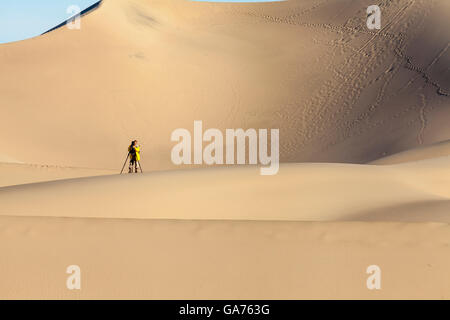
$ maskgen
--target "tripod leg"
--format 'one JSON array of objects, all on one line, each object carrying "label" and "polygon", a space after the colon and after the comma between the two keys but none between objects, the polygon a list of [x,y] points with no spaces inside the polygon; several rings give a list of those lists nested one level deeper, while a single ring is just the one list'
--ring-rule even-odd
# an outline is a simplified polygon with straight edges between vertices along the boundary
[{"label": "tripod leg", "polygon": [[140,171],[142,172],[140,173],[143,173],[140,161],[138,161]]},{"label": "tripod leg", "polygon": [[120,173],[121,175],[127,162],[128,158],[130,154],[128,153],[127,157],[125,161],[121,171]]}]

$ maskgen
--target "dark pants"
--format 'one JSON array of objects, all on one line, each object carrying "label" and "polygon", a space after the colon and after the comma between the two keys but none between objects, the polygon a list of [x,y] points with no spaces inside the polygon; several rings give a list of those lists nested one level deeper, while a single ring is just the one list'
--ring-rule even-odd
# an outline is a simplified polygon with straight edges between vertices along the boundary
[{"label": "dark pants", "polygon": [[134,166],[136,174],[138,171],[137,162],[136,157],[131,157],[130,160],[129,168],[129,172],[132,172],[133,166]]}]

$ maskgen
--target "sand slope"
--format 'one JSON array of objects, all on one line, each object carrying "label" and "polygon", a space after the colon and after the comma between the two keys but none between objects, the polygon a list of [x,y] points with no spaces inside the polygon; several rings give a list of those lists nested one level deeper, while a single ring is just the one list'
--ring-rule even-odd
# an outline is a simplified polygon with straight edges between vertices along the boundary
[{"label": "sand slope", "polygon": [[0,163],[0,187],[7,186],[39,182],[82,177],[103,175],[114,174],[118,172],[116,170],[80,168],[65,167],[46,165],[27,164],[7,163]]},{"label": "sand slope", "polygon": [[[32,298],[87,299],[91,298],[160,299],[290,299],[334,298],[383,299],[401,298],[450,299],[450,261],[448,257],[450,230],[448,224],[362,223],[351,222],[337,223],[214,221],[189,221],[81,219],[0,217],[0,242],[1,298]],[[369,291],[366,287],[366,268],[373,264],[380,265],[382,272],[382,290]],[[75,264],[81,266],[81,290],[66,290],[66,267]]]},{"label": "sand slope", "polygon": [[0,153],[26,163],[97,168],[120,168],[130,139],[137,137],[143,144],[143,167],[149,170],[170,168],[170,132],[179,127],[192,129],[193,120],[203,120],[205,127],[224,128],[281,128],[281,161],[367,162],[398,151],[450,138],[449,107],[450,78],[448,68],[450,31],[448,27],[450,4],[447,0],[381,1],[383,28],[378,33],[366,29],[366,8],[374,1],[329,0],[290,1],[260,4],[226,4],[171,0],[106,0],[101,7],[83,18],[81,30],[69,30],[65,27],[33,39],[0,46],[0,105]]},{"label": "sand slope", "polygon": [[404,151],[393,155],[381,158],[371,162],[371,164],[383,165],[384,164],[394,164],[414,161],[446,156],[450,156],[450,140],[446,140],[435,144],[427,145],[422,147]]},{"label": "sand slope", "polygon": [[[0,188],[0,263],[1,277],[0,298],[9,299],[314,299],[450,299],[449,257],[448,252],[450,231],[448,223],[431,223],[427,221],[450,221],[450,156],[394,165],[284,164],[277,176],[260,176],[257,167],[201,169],[72,179]],[[372,292],[366,288],[366,268],[374,263],[382,269],[382,290]],[[74,264],[81,267],[82,290],[69,291],[65,286],[67,278],[66,267]]]},{"label": "sand slope", "polygon": [[[257,167],[197,169],[143,174],[119,175],[56,181],[0,188],[0,215],[21,215],[70,217],[180,219],[263,220],[285,220],[314,221],[355,219],[359,220],[374,219],[374,211],[384,213],[382,220],[419,221],[441,221],[450,222],[450,156],[411,164],[388,166],[333,164],[286,164],[281,166],[279,174],[274,176],[260,176]],[[392,207],[397,208],[417,204],[429,206],[440,205],[432,210],[421,208],[422,214],[395,214],[399,209],[390,211]]]}]

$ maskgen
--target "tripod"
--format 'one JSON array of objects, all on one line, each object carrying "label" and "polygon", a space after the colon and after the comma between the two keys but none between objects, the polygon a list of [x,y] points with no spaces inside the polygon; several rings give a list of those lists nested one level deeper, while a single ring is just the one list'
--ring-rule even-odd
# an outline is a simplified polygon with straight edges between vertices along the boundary
[{"label": "tripod", "polygon": [[[127,156],[121,171],[120,174],[122,174],[124,169],[129,157],[130,157],[130,152],[128,152]],[[141,166],[140,161],[135,160],[137,161],[136,162],[138,165],[141,173],[143,173],[142,167]]]}]

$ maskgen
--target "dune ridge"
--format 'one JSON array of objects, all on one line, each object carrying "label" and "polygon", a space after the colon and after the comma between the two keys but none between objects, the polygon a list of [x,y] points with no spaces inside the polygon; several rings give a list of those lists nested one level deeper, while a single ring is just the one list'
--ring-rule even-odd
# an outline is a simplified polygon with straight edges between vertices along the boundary
[{"label": "dune ridge", "polygon": [[[96,10],[101,6],[102,0],[98,0],[97,2],[91,5],[79,13],[79,16],[82,17],[90,13],[95,10]],[[47,33],[51,32],[64,26],[73,21],[73,17],[69,19],[46,31],[43,33],[41,34],[43,35]]]},{"label": "dune ridge", "polygon": [[[114,218],[175,219],[264,220],[327,221],[356,219],[360,220],[374,219],[373,211],[385,212],[384,219],[404,221],[428,221],[449,222],[450,186],[450,156],[403,165],[385,166],[339,164],[282,164],[279,174],[269,177],[259,175],[256,167],[195,169],[127,175],[114,175],[45,182],[0,188],[0,215],[14,215]],[[433,204],[437,202],[443,204],[431,212],[411,216],[390,212],[389,208],[410,205],[417,202]]]},{"label": "dune ridge", "polygon": [[387,164],[394,164],[406,162],[409,162],[447,156],[450,155],[450,140],[446,140],[434,144],[422,146],[418,148],[415,148],[394,154],[394,155],[383,157],[374,161],[370,162],[370,164],[382,165]]},{"label": "dune ridge", "polygon": [[9,162],[11,163],[0,162],[0,187],[33,183],[45,181],[50,181],[73,178],[112,174],[116,174],[117,170],[66,167],[53,165],[44,165],[19,163]]}]

